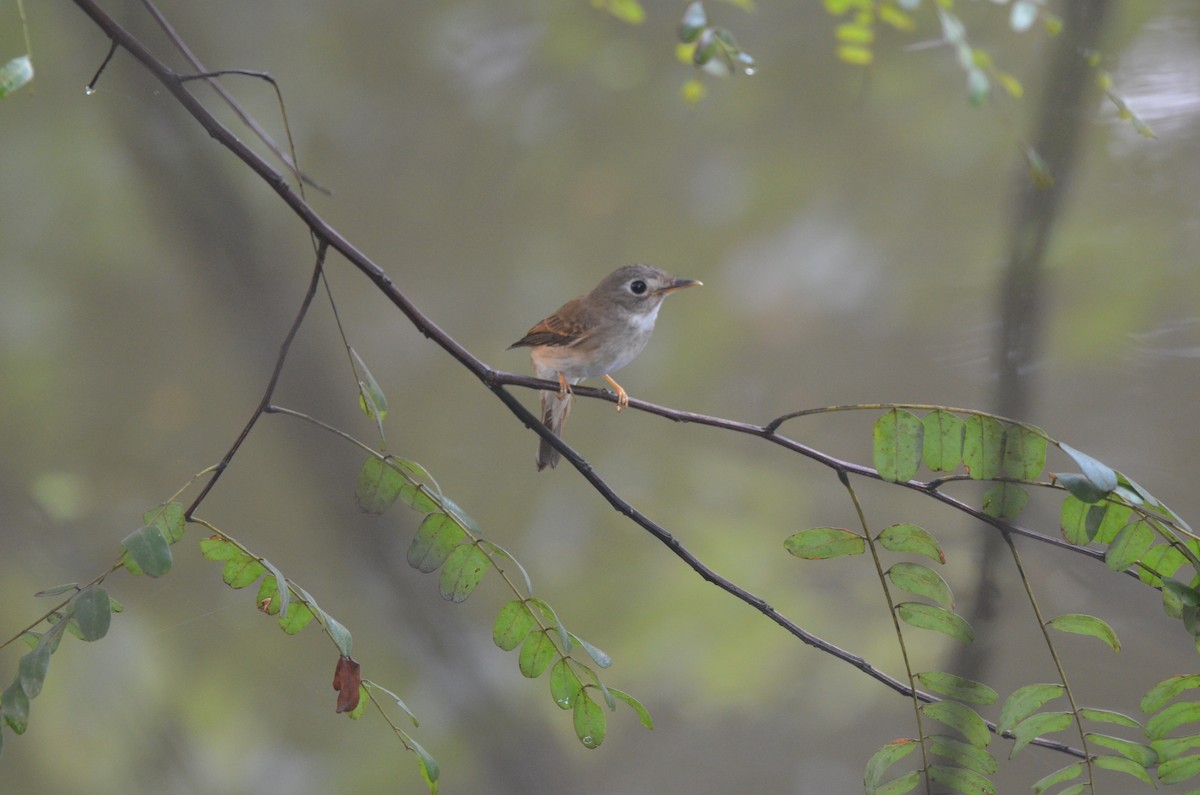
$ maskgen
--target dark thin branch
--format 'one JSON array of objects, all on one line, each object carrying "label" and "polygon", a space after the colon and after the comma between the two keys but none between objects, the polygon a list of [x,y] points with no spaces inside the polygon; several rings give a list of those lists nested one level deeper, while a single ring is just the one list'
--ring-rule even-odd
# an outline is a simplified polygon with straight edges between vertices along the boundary
[{"label": "dark thin branch", "polygon": [[328,247],[328,243],[322,239],[318,247],[313,274],[295,318],[282,344],[273,371],[263,395],[252,415],[207,482],[185,512],[185,519],[190,520],[193,514],[215,485],[250,432],[269,405],[291,345],[314,298],[321,276]]},{"label": "dark thin branch", "polygon": [[[210,79],[210,85],[245,125],[301,180],[316,190],[327,195],[332,195],[332,191],[318,183],[298,168],[293,159],[262,127],[220,83]],[[204,73],[208,71],[173,27],[150,0],[142,0],[144,6],[153,17],[176,48],[198,73]]]}]

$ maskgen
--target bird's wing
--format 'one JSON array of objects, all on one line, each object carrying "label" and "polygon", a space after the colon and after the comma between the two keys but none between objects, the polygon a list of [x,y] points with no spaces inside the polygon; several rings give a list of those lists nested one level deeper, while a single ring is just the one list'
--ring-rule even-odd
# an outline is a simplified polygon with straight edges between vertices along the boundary
[{"label": "bird's wing", "polygon": [[589,335],[592,324],[588,322],[588,317],[575,306],[580,299],[574,299],[552,315],[535,324],[521,339],[509,346],[510,348],[519,347],[551,346],[562,347],[576,345]]}]

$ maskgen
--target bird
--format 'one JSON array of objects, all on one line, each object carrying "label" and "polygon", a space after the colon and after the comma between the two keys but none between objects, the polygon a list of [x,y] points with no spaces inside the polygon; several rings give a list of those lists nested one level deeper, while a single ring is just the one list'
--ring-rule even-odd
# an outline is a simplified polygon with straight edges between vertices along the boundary
[{"label": "bird", "polygon": [[[699,280],[677,278],[654,266],[638,263],[621,267],[609,274],[590,292],[569,301],[552,314],[539,322],[508,348],[528,347],[535,372],[539,378],[559,381],[559,390],[541,392],[542,423],[556,435],[561,435],[569,412],[572,396],[571,387],[585,378],[603,376],[616,393],[618,412],[629,405],[628,393],[609,375],[631,362],[645,347],[651,335],[663,301],[670,293],[703,284]],[[546,439],[540,439],[536,460],[538,471],[557,466],[559,454]]]}]

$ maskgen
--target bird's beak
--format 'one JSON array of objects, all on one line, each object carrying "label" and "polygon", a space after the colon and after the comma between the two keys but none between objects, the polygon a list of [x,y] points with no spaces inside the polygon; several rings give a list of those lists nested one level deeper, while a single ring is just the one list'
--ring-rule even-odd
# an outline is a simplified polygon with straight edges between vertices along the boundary
[{"label": "bird's beak", "polygon": [[668,286],[661,288],[658,292],[662,295],[666,295],[676,291],[695,286],[702,286],[702,282],[698,280],[686,279],[677,279]]}]

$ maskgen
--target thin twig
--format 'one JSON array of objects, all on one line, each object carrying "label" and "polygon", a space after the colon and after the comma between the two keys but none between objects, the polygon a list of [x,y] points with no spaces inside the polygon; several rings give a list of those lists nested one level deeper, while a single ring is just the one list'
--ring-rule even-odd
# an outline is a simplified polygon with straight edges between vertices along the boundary
[{"label": "thin twig", "polygon": [[[210,85],[238,117],[293,173],[296,177],[320,192],[332,196],[332,191],[318,183],[298,168],[294,157],[285,152],[262,127],[221,84],[213,80],[208,80]],[[204,73],[208,71],[151,0],[142,0],[143,4],[178,50],[198,73]],[[226,72],[242,72],[238,70],[222,70]]]},{"label": "thin twig", "polygon": [[292,342],[311,304],[321,277],[328,244],[322,239],[318,248],[312,277],[292,325],[281,346],[273,371],[263,395],[252,415],[220,462],[214,468],[212,476],[186,510],[184,516],[190,521],[194,512],[200,505],[225,471],[234,456],[268,406],[275,389]]}]

